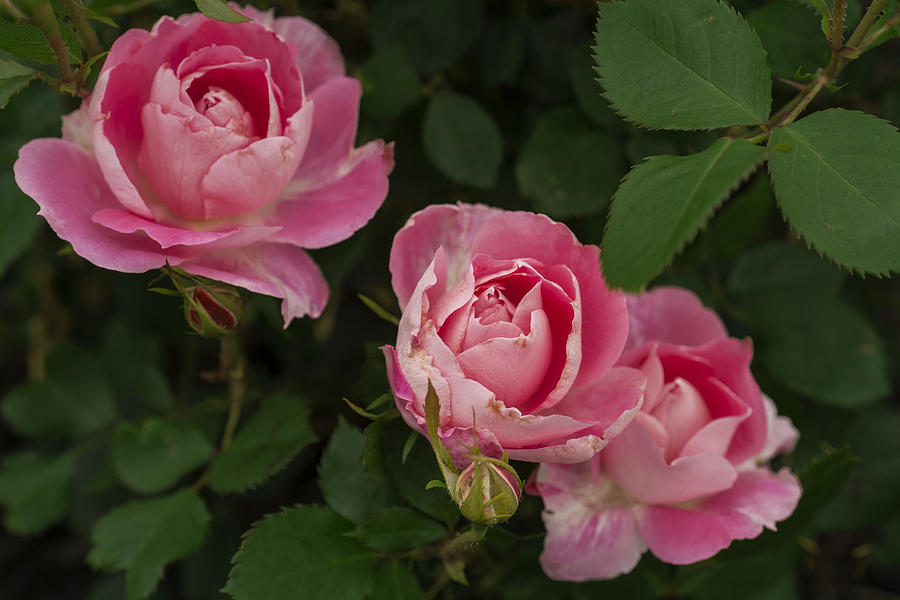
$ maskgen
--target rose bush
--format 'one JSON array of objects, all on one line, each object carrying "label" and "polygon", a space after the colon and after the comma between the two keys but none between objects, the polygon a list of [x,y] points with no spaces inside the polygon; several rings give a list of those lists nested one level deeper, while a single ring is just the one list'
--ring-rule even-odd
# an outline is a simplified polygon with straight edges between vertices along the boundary
[{"label": "rose bush", "polygon": [[313,23],[299,17],[277,18],[248,6],[242,11],[254,20],[231,25],[196,14],[160,19],[151,31],[129,30],[113,43],[91,97],[64,120],[62,139],[36,139],[23,147],[14,168],[18,185],[40,205],[40,212],[59,236],[70,242],[79,255],[104,268],[137,273],[169,264],[197,274],[284,299],[282,312],[285,322],[303,315],[318,316],[327,301],[328,289],[315,263],[302,248],[321,248],[347,238],[370,219],[387,196],[387,176],[393,167],[392,147],[379,140],[354,149],[360,91],[359,81],[346,76],[338,44]]},{"label": "rose bush", "polygon": [[728,338],[722,322],[689,291],[673,288],[658,288],[640,297],[629,297],[630,332],[627,350],[618,363],[639,368],[648,376],[645,397],[639,415],[593,459],[576,465],[541,464],[528,489],[544,497],[547,534],[541,565],[550,577],[563,580],[607,579],[632,570],[646,548],[663,561],[682,565],[708,558],[735,540],[755,537],[792,513],[801,493],[799,482],[786,468],[774,474],[765,464],[775,454],[792,449],[799,435],[787,418],[777,416],[773,402],[762,395],[749,369],[752,350],[749,342]]},{"label": "rose bush", "polygon": [[422,432],[426,426],[424,402],[430,380],[440,401],[439,434],[459,467],[466,466],[464,444],[471,444],[474,421],[481,450],[496,457],[504,450],[517,460],[579,462],[592,456],[633,417],[639,405],[645,378],[639,369],[625,366],[613,367],[626,341],[628,322],[624,295],[608,290],[600,271],[598,247],[581,245],[566,227],[542,215],[464,204],[431,206],[414,215],[394,239],[390,261],[393,287],[403,311],[395,347],[384,347],[390,383],[401,413],[408,424]]}]

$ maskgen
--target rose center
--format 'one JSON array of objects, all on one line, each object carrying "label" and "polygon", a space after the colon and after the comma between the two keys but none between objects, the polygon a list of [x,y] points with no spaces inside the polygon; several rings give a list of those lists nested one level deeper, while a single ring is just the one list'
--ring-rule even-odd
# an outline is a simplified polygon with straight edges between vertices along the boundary
[{"label": "rose center", "polygon": [[236,134],[252,138],[254,131],[254,124],[252,116],[230,92],[219,87],[211,86],[195,104],[196,110],[207,117],[214,125],[226,128]]},{"label": "rose center", "polygon": [[476,294],[476,299],[472,306],[475,318],[478,318],[482,325],[488,325],[500,321],[511,321],[515,308],[511,301],[504,295],[500,288],[495,286],[491,286]]}]

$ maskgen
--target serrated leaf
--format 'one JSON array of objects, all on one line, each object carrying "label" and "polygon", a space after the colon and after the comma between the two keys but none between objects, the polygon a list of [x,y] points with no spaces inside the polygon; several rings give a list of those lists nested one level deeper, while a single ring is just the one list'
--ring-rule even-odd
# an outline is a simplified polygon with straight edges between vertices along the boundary
[{"label": "serrated leaf", "polygon": [[354,525],[326,508],[299,505],[275,514],[268,515],[245,533],[241,548],[232,560],[234,566],[224,590],[236,600],[255,600],[265,598],[284,600],[360,600],[366,595],[377,560],[377,554],[346,535]]},{"label": "serrated leaf", "polygon": [[717,0],[680,0],[676,2],[660,2],[656,0],[629,0],[624,2],[600,3],[596,35],[595,57],[607,97],[625,118],[643,127],[675,129],[713,129],[737,124],[752,125],[767,121],[771,101],[771,81],[765,53],[756,35],[743,19],[730,8]]},{"label": "serrated leaf", "polygon": [[835,301],[807,302],[800,301],[782,306],[778,312],[770,311],[761,322],[765,329],[765,341],[760,353],[763,363],[789,388],[825,403],[846,407],[854,407],[874,402],[887,396],[891,389],[887,371],[887,360],[883,342],[862,312],[852,307]]},{"label": "serrated leaf", "polygon": [[354,537],[373,549],[385,552],[401,552],[432,543],[444,538],[448,534],[445,526],[410,509],[404,508],[388,508],[376,514],[347,535]]},{"label": "serrated leaf", "polygon": [[367,475],[361,459],[367,442],[365,434],[349,424],[341,417],[327,445],[318,468],[319,478],[319,486],[328,505],[337,513],[355,523],[360,523],[390,502],[391,494],[389,488]]},{"label": "serrated leaf", "polygon": [[410,569],[397,560],[386,561],[376,574],[374,578],[370,595],[370,600],[426,600],[426,596]]},{"label": "serrated leaf", "polygon": [[830,450],[810,461],[798,474],[803,490],[803,494],[793,515],[787,520],[779,524],[779,531],[783,536],[796,535],[803,532],[822,507],[831,500],[844,483],[855,465],[858,461],[846,447],[835,450]]},{"label": "serrated leaf", "polygon": [[47,358],[47,380],[23,384],[7,393],[0,407],[5,418],[16,430],[26,435],[38,438],[65,438],[76,440],[97,431],[111,422],[115,416],[112,395],[101,363],[91,355],[70,345],[64,344],[53,347]]},{"label": "serrated leaf", "polygon": [[0,49],[26,60],[46,64],[56,64],[56,57],[41,30],[34,26],[26,23],[14,23],[0,20]]},{"label": "serrated leaf", "polygon": [[830,109],[813,114],[787,126],[774,129],[768,143],[773,150],[769,160],[769,169],[779,206],[794,230],[829,259],[849,270],[880,275],[900,270],[900,165],[900,133],[888,122],[864,113],[839,109]]},{"label": "serrated leaf", "polygon": [[184,475],[204,464],[212,456],[213,447],[202,433],[187,423],[168,421],[154,416],[139,425],[128,423],[120,424],[116,430],[112,447],[113,465],[120,480],[131,489],[143,494],[159,492],[171,487]]},{"label": "serrated leaf", "polygon": [[523,148],[516,166],[517,179],[522,193],[534,201],[536,211],[560,218],[593,213],[605,209],[625,169],[620,143],[609,133],[596,128],[574,109],[560,109],[543,114],[537,122]]},{"label": "serrated leaf", "polygon": [[376,120],[390,121],[400,116],[415,104],[420,99],[420,85],[418,75],[398,48],[392,48],[377,53],[360,68],[360,81],[363,91],[361,110]]},{"label": "serrated leaf", "polygon": [[296,398],[284,395],[273,395],[264,401],[258,411],[238,432],[226,450],[212,461],[208,480],[210,488],[221,493],[239,492],[259,485],[268,478],[279,471],[298,453],[305,447],[317,439],[308,424],[308,411],[305,405]]},{"label": "serrated leaf", "polygon": [[69,487],[74,476],[75,460],[73,455],[69,453],[58,455],[41,455],[35,452],[28,451],[20,453],[7,455],[0,467],[0,503],[5,509],[4,524],[9,530],[22,534],[35,534],[64,517],[69,506]]},{"label": "serrated leaf", "polygon": [[495,186],[502,157],[502,138],[493,117],[473,99],[456,93],[444,92],[433,95],[426,109],[422,131],[423,143],[428,156],[444,174],[456,182],[482,188],[491,188]]},{"label": "serrated leaf", "polygon": [[127,571],[126,580],[126,600],[139,600],[150,595],[162,577],[164,566],[173,561],[185,558],[198,549],[205,539],[211,517],[200,497],[193,490],[183,489],[172,494],[154,499],[130,502],[115,508],[101,518],[95,525],[92,536],[94,545],[87,557],[87,561],[96,568]]},{"label": "serrated leaf", "polygon": [[744,140],[721,138],[704,151],[690,156],[656,156],[633,168],[617,191],[612,204],[602,246],[603,269],[609,284],[630,291],[639,291],[668,264],[697,234],[718,207],[738,184],[749,175],[764,158],[767,150]]},{"label": "serrated leaf", "polygon": [[0,109],[3,109],[13,95],[28,85],[29,82],[36,76],[36,72],[32,69],[13,61],[0,59]]},{"label": "serrated leaf", "polygon": [[200,11],[207,17],[220,21],[231,23],[237,23],[250,21],[250,18],[236,11],[232,8],[223,0],[195,0],[195,3]]}]

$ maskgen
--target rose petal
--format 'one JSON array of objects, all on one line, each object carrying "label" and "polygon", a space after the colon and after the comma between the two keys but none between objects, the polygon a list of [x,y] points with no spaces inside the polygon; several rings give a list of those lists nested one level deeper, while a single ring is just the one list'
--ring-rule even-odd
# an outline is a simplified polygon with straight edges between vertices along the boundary
[{"label": "rose petal", "polygon": [[158,243],[142,235],[129,235],[115,232],[92,223],[92,215],[100,209],[119,206],[117,200],[107,185],[95,159],[72,143],[58,139],[36,139],[22,147],[14,167],[16,181],[20,188],[38,203],[41,214],[59,237],[71,243],[76,253],[98,266],[124,272],[141,272],[168,264],[176,265],[192,254],[184,248],[161,249]]},{"label": "rose petal", "polygon": [[313,118],[312,105],[308,104],[290,118],[284,136],[269,137],[255,141],[243,148],[221,155],[212,164],[202,180],[201,187],[205,217],[211,219],[242,215],[267,205],[281,192],[304,155],[305,143]]},{"label": "rose petal", "polygon": [[320,315],[327,301],[328,295],[327,285],[314,261],[304,250],[289,245],[260,242],[248,247],[216,250],[181,264],[182,268],[191,273],[239,286],[255,292],[284,299],[281,310],[286,329],[292,319],[308,315],[314,318]]},{"label": "rose petal", "polygon": [[411,216],[403,228],[395,236],[390,255],[390,269],[392,276],[392,285],[401,307],[406,306],[421,277],[433,259],[437,248],[443,247],[447,255],[451,281],[458,281],[469,267],[472,260],[471,245],[476,231],[486,219],[503,211],[483,205],[431,205]]},{"label": "rose petal", "polygon": [[582,245],[565,225],[552,221],[547,216],[524,212],[503,213],[502,218],[488,218],[478,230],[472,243],[473,252],[485,253],[496,259],[531,257],[548,266],[566,265],[578,281],[581,298],[580,309],[582,321],[581,340],[591,340],[590,351],[584,352],[575,384],[587,384],[613,365],[620,355],[627,336],[627,313],[624,295],[607,289],[599,265],[599,250],[596,246]]},{"label": "rose petal", "polygon": [[531,313],[530,333],[526,335],[522,334],[515,338],[495,338],[489,339],[466,350],[456,357],[466,376],[481,383],[487,388],[495,392],[495,398],[508,407],[521,407],[529,401],[543,379],[551,358],[551,337],[550,324],[544,310],[536,310]]},{"label": "rose petal", "polygon": [[734,468],[722,455],[706,453],[676,459],[670,465],[665,462],[663,451],[639,422],[634,422],[610,442],[603,452],[603,467],[610,477],[632,497],[645,504],[674,504],[691,500],[728,489],[738,476]]},{"label": "rose petal", "polygon": [[[264,218],[264,222],[283,225],[284,229],[276,236],[275,240],[310,248],[318,248],[334,244],[347,238],[363,226],[372,218],[387,196],[388,186],[387,176],[393,168],[393,145],[376,140],[354,150],[341,172],[340,178],[325,187],[299,193],[291,197],[283,197],[291,191],[291,184],[287,185],[271,216]],[[305,156],[313,153],[308,147]],[[315,105],[314,110],[319,111],[319,105]],[[320,117],[317,111],[314,121]]]},{"label": "rose petal", "polygon": [[615,491],[611,490],[612,482],[601,474],[590,472],[599,460],[595,459],[577,464],[541,464],[534,479],[535,487],[544,500],[545,508],[542,514],[547,532],[540,561],[545,573],[553,579],[569,581],[584,581],[592,579],[609,579],[631,571],[647,548],[638,531],[632,508],[614,501]]},{"label": "rose petal", "polygon": [[767,420],[767,440],[764,448],[754,459],[759,463],[765,463],[775,456],[783,453],[792,452],[799,438],[799,432],[788,417],[778,415],[776,407],[772,399],[763,394],[763,399]]},{"label": "rose petal", "polygon": [[142,231],[164,249],[179,245],[190,246],[203,246],[203,252],[215,248],[228,248],[245,246],[267,238],[280,229],[276,227],[235,227],[222,231],[196,231],[160,224],[117,208],[104,208],[91,215],[91,221],[114,231],[127,234]]},{"label": "rose petal", "polygon": [[638,296],[628,295],[629,334],[625,349],[629,350],[651,340],[660,342],[691,346],[704,344],[714,340],[727,337],[727,332],[722,322],[715,312],[705,307],[697,296],[688,290],[675,287],[658,287]]},{"label": "rose petal", "polygon": [[343,59],[337,42],[313,22],[300,17],[286,17],[274,18],[272,9],[262,12],[250,4],[237,10],[256,21],[273,30],[297,49],[296,60],[302,74],[305,91],[309,93],[332,78],[344,75]]},{"label": "rose petal", "polygon": [[775,529],[775,523],[788,517],[796,507],[801,491],[798,480],[785,469],[775,475],[764,468],[741,473],[731,488],[708,499],[694,510],[663,506],[648,506],[640,516],[638,522],[640,532],[653,554],[664,561],[676,564],[686,564],[709,558],[729,545],[732,540],[753,538],[759,535],[764,527]]}]

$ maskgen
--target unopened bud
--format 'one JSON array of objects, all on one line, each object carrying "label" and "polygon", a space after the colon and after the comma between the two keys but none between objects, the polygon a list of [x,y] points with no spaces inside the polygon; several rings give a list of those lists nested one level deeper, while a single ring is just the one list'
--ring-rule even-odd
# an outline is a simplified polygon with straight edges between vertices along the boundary
[{"label": "unopened bud", "polygon": [[235,288],[223,283],[190,274],[178,268],[167,266],[164,270],[171,279],[183,300],[185,319],[193,330],[203,337],[224,337],[236,327],[243,311],[243,304],[240,294]]},{"label": "unopened bud", "polygon": [[456,483],[455,496],[462,514],[473,523],[492,526],[508,520],[517,509],[521,494],[518,478],[511,466],[502,461],[478,456],[476,460],[462,471]]}]

